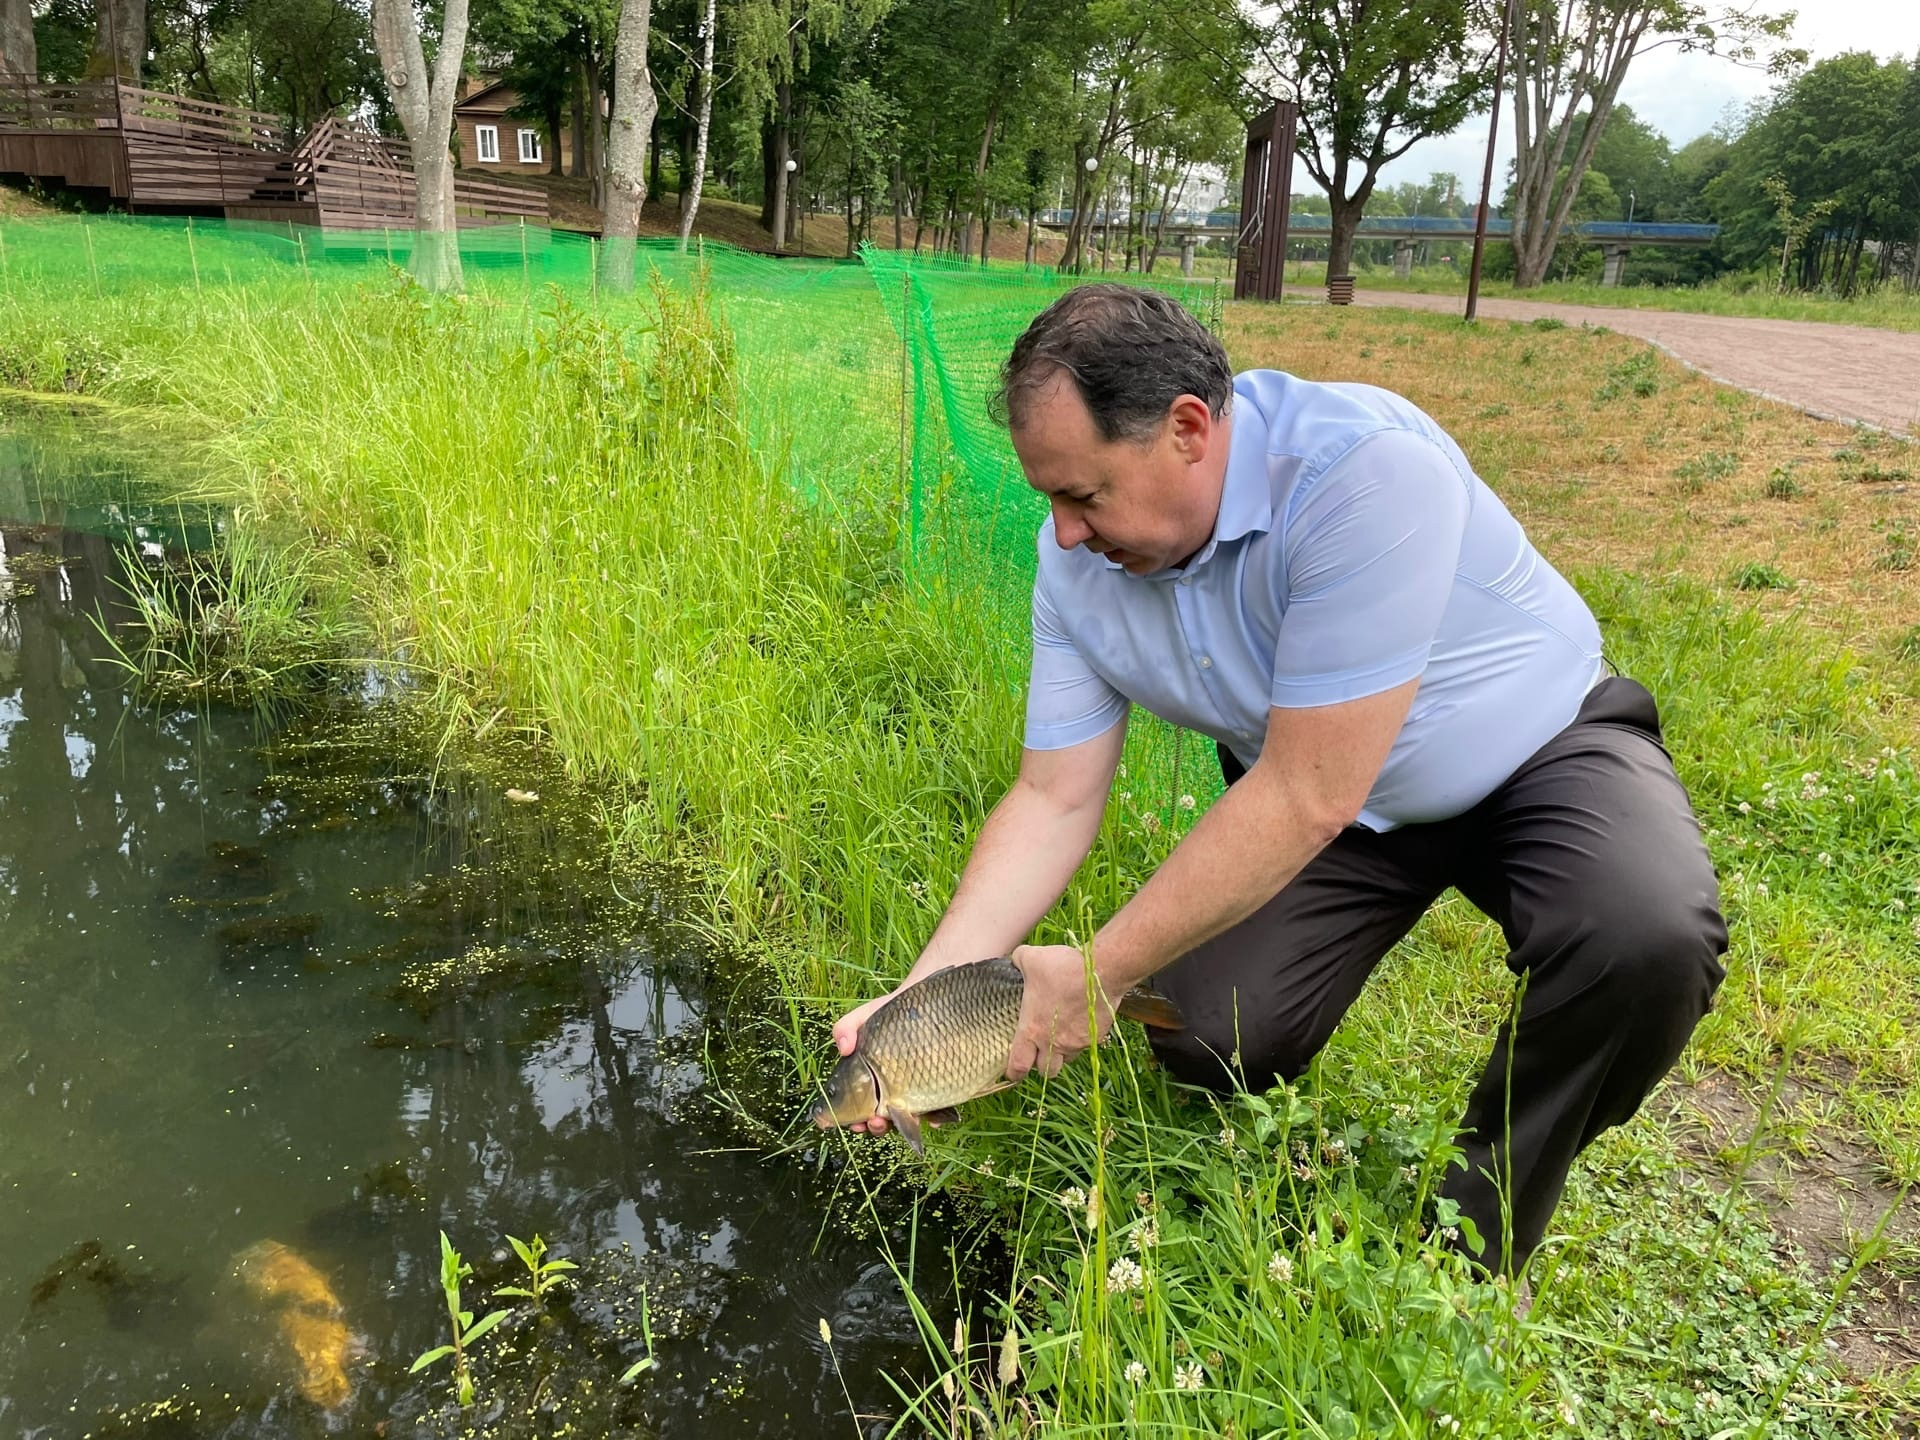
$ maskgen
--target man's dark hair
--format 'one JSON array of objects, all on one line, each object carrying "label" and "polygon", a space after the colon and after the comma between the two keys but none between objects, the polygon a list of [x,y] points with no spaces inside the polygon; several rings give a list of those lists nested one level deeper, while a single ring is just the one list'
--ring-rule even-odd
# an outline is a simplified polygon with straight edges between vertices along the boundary
[{"label": "man's dark hair", "polygon": [[1096,283],[1073,288],[1037,316],[1017,340],[1001,371],[1000,384],[988,403],[991,415],[1002,425],[1022,425],[1035,399],[1061,372],[1070,377],[1089,410],[1096,429],[1105,441],[1144,441],[1159,431],[1175,398],[1187,393],[1202,399],[1216,418],[1223,416],[1232,393],[1232,372],[1223,346],[1186,308],[1160,291],[1113,283]]}]

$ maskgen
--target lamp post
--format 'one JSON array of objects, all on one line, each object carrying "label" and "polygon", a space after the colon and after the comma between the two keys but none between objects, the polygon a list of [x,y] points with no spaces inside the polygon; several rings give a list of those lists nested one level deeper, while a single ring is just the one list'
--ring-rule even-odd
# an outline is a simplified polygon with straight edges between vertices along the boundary
[{"label": "lamp post", "polygon": [[1512,10],[1517,0],[1503,0],[1501,25],[1481,198],[1477,214],[1464,319],[1470,322],[1476,320],[1478,293],[1490,197],[1504,68]]},{"label": "lamp post", "polygon": [[1634,210],[1637,197],[1634,189],[1630,186],[1629,195],[1629,212],[1627,218],[1627,224],[1632,225]]}]

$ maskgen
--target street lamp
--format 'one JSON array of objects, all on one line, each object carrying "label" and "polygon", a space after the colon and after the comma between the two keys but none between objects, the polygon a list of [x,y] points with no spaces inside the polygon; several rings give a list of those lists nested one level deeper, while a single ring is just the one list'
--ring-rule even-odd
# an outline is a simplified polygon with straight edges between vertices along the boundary
[{"label": "street lamp", "polygon": [[789,157],[785,162],[785,169],[789,175],[796,172],[798,167],[797,161]]},{"label": "street lamp", "polygon": [[1630,186],[1629,195],[1630,202],[1627,222],[1630,226],[1632,222],[1635,204],[1637,199],[1635,192]]}]

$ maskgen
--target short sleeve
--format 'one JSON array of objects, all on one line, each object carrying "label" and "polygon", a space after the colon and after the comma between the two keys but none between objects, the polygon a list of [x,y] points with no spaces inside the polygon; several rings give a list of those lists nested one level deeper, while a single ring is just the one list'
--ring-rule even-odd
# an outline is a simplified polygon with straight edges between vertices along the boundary
[{"label": "short sleeve", "polygon": [[1284,610],[1277,635],[1271,704],[1280,708],[1305,708],[1336,704],[1384,692],[1421,675],[1456,578],[1471,501],[1470,481],[1438,443],[1412,430],[1388,430],[1362,438],[1297,496],[1287,519]]},{"label": "short sleeve", "polygon": [[1072,642],[1048,594],[1043,573],[1035,576],[1032,610],[1033,657],[1030,675],[1024,743],[1031,750],[1063,750],[1103,734],[1126,717],[1129,701],[1091,667]]}]

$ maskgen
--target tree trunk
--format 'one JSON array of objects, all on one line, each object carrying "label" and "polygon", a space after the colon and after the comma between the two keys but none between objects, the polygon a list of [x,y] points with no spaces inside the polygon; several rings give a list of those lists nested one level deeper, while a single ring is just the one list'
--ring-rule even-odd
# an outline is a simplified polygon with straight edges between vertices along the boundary
[{"label": "tree trunk", "polygon": [[1352,255],[1357,226],[1363,212],[1364,202],[1331,198],[1330,203],[1330,232],[1329,255],[1326,272],[1328,277],[1351,275]]},{"label": "tree trunk", "polygon": [[791,86],[783,82],[776,86],[776,116],[772,129],[772,142],[768,152],[770,183],[768,187],[766,221],[772,233],[773,249],[777,253],[785,249],[788,230],[790,177],[787,166],[790,156]]},{"label": "tree trunk", "polygon": [[32,80],[37,76],[38,61],[30,0],[0,0],[0,77],[11,76]]},{"label": "tree trunk", "polygon": [[572,138],[571,174],[575,179],[587,176],[588,157],[584,68],[576,65],[572,80],[571,118]]},{"label": "tree trunk", "polygon": [[1000,107],[1000,99],[997,94],[989,106],[973,173],[973,188],[962,225],[960,252],[963,259],[972,255],[973,225],[975,215],[986,207],[986,171],[990,160]]},{"label": "tree trunk", "polygon": [[148,27],[146,0],[95,0],[96,31],[85,75],[89,81],[116,77],[126,84],[137,87],[142,84],[142,62],[147,49]]},{"label": "tree trunk", "polygon": [[549,157],[549,174],[555,177],[565,176],[562,138],[564,134],[564,106],[556,99],[549,104],[546,114],[546,122],[551,153]]},{"label": "tree trunk", "polygon": [[897,254],[903,247],[903,228],[902,205],[903,178],[900,158],[897,154],[893,159],[891,170],[891,193],[894,228],[894,248]]},{"label": "tree trunk", "polygon": [[604,110],[605,90],[600,62],[590,55],[583,63],[583,75],[587,104],[589,204],[603,211],[603,226],[606,189],[607,157],[607,130]]},{"label": "tree trunk", "polygon": [[373,11],[375,39],[392,102],[411,145],[416,186],[415,231],[411,271],[424,288],[435,291],[459,290],[463,284],[454,207],[453,170],[449,142],[467,31],[469,0],[447,0],[433,71],[428,72],[410,0],[375,0]]},{"label": "tree trunk", "polygon": [[649,128],[646,194],[658,197],[662,189],[660,156],[661,152],[660,117],[656,102],[655,114]]},{"label": "tree trunk", "polygon": [[[1531,0],[1510,0],[1517,23],[1512,51],[1516,160],[1512,242],[1516,263],[1515,288],[1531,288],[1545,278],[1578,192],[1635,54],[1657,7],[1644,0],[1590,11],[1584,35],[1561,33],[1557,27],[1571,20],[1575,12]],[[1559,177],[1573,118],[1585,105],[1589,116],[1563,182]],[[1563,69],[1575,76],[1561,103],[1560,86]]]},{"label": "tree trunk", "polygon": [[618,293],[633,286],[637,235],[647,187],[647,161],[653,124],[658,108],[647,62],[652,0],[622,0],[614,56],[614,95],[605,171],[600,278],[603,286]]},{"label": "tree trunk", "polygon": [[700,100],[694,152],[691,164],[691,184],[684,190],[679,229],[679,247],[683,252],[687,247],[701,198],[709,142],[713,87],[712,83],[716,20],[716,0],[706,0],[703,34],[703,49],[699,78]]}]

